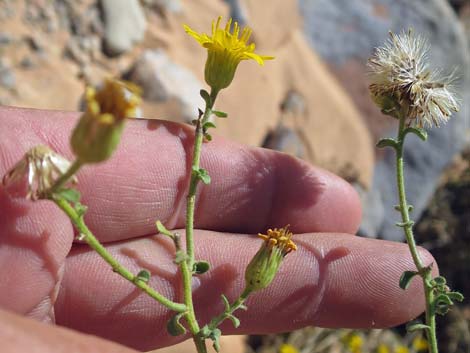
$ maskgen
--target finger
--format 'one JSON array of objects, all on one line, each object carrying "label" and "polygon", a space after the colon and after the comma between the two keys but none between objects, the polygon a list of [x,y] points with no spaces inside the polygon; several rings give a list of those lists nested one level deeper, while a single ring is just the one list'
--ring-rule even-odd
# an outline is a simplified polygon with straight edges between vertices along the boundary
[{"label": "finger", "polygon": [[72,353],[131,353],[135,351],[111,342],[92,336],[79,333],[63,328],[55,326],[43,324],[37,322],[5,311],[0,310],[0,340],[2,343],[2,353],[9,353],[27,352],[44,353],[59,353],[63,352]]},{"label": "finger", "polygon": [[[263,149],[244,146],[219,138],[203,146],[202,166],[208,170],[212,178],[211,185],[199,187],[196,214],[196,226],[205,229],[249,233],[255,233],[269,226],[283,226],[290,224],[292,230],[299,233],[308,232],[345,232],[354,233],[357,229],[361,216],[360,204],[356,193],[345,181],[327,172],[287,155]],[[83,195],[83,202],[90,207],[86,220],[100,239],[110,241],[153,233],[155,219],[161,220],[170,228],[184,227],[185,202],[192,145],[192,129],[186,125],[157,121],[150,122],[132,120],[128,122],[120,147],[110,161],[99,165],[86,167],[79,174],[79,187]],[[1,109],[0,122],[4,128],[0,131],[1,151],[10,167],[30,146],[41,143],[48,143],[56,150],[69,156],[68,137],[78,114],[14,109]],[[22,141],[18,145],[17,138],[11,131],[21,131]],[[0,168],[4,172],[7,166],[5,162]]]},{"label": "finger", "polygon": [[[0,307],[41,320],[53,320],[52,306],[56,299],[58,287],[63,272],[64,260],[72,245],[73,231],[70,223],[63,213],[48,202],[42,201],[33,203],[10,197],[0,185],[0,267],[2,271],[0,283]],[[43,218],[47,214],[50,218]]]},{"label": "finger", "polygon": [[[360,238],[342,234],[305,234],[298,238],[299,250],[287,256],[271,286],[249,298],[247,312],[236,312],[242,323],[238,331],[227,323],[222,330],[226,333],[264,333],[288,331],[309,325],[328,327],[377,328],[393,326],[415,317],[424,310],[422,286],[416,278],[405,292],[398,287],[399,278],[403,271],[415,268],[406,246],[398,243]],[[74,251],[67,263],[63,286],[56,305],[57,319],[59,323],[81,331],[95,334],[143,350],[176,343],[182,337],[170,337],[166,332],[166,324],[171,314],[160,304],[156,303],[112,272],[106,264],[94,253],[83,247]],[[232,301],[242,292],[244,281],[244,269],[260,245],[260,239],[238,234],[222,234],[199,231],[198,236],[197,258],[209,260],[212,269],[206,274],[196,278],[193,287],[197,312],[203,324],[224,309],[220,297],[223,293]],[[172,245],[165,239],[159,236],[138,239],[109,246],[110,251],[123,263],[135,272],[142,268],[148,268],[152,274],[151,285],[170,298],[181,302],[178,274],[176,267],[172,262]],[[427,265],[433,260],[429,253],[421,251]],[[127,333],[132,325],[132,334]]]}]

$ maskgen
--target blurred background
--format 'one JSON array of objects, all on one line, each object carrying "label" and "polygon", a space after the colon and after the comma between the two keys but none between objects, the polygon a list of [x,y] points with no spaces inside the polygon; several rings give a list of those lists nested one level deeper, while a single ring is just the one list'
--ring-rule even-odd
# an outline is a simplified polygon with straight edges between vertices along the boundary
[{"label": "blurred background", "polygon": [[[369,99],[366,63],[374,48],[383,44],[390,30],[397,32],[412,27],[432,44],[431,63],[449,73],[455,68],[460,78],[456,85],[463,107],[444,128],[431,130],[428,144],[424,144],[412,137],[407,140],[407,186],[411,203],[415,206],[414,217],[419,241],[432,252],[452,287],[470,297],[470,40],[470,0],[141,0],[0,0],[0,104],[43,109],[79,110],[84,84],[98,85],[103,78],[111,75],[135,82],[144,89],[143,116],[150,119],[164,119],[189,123],[202,103],[198,92],[204,85],[203,70],[206,54],[182,29],[183,23],[200,32],[210,32],[210,22],[222,14],[254,29],[252,38],[261,54],[277,56],[260,69],[254,62],[241,64],[233,83],[220,97],[217,105],[231,116],[218,126],[217,133],[243,143],[275,149],[297,156],[336,173],[354,185],[361,197],[365,213],[359,235],[403,242],[403,234],[393,225],[397,217],[392,205],[396,204],[392,153],[375,150],[374,143],[379,137],[394,134],[395,121],[383,116]],[[310,328],[281,335],[224,338],[224,352],[302,353],[319,352],[352,352],[402,353],[423,351],[423,344],[419,336],[405,336],[404,329],[360,331]],[[439,322],[442,353],[470,353],[470,306],[464,302]],[[191,352],[191,344],[184,344],[158,352]]]}]

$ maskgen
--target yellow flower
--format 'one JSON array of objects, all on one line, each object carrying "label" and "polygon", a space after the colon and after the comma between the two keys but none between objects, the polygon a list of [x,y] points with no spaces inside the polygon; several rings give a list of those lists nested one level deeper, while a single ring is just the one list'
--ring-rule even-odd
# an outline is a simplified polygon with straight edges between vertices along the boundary
[{"label": "yellow flower", "polygon": [[232,30],[232,19],[229,19],[224,29],[219,28],[222,17],[220,16],[217,21],[212,23],[212,37],[204,33],[200,34],[193,30],[189,26],[184,25],[185,31],[199,42],[202,46],[208,50],[208,56],[205,66],[205,79],[207,83],[213,90],[218,91],[229,86],[233,79],[238,64],[243,60],[255,60],[259,65],[264,65],[264,61],[274,59],[272,56],[264,56],[254,53],[255,47],[255,43],[247,44],[252,32],[251,28],[245,27],[242,31],[241,36],[239,36],[240,28],[237,22],[235,22]]},{"label": "yellow flower", "polygon": [[405,346],[403,345],[399,345],[395,348],[394,353],[409,353],[409,349]]},{"label": "yellow flower", "polygon": [[279,349],[279,353],[299,353],[299,350],[294,346],[290,344],[282,344]]},{"label": "yellow flower", "polygon": [[347,335],[342,339],[348,350],[349,351],[353,353],[360,353],[364,342],[362,336],[356,333],[351,333]]},{"label": "yellow flower", "polygon": [[417,352],[424,351],[428,349],[428,345],[427,340],[420,336],[418,336],[414,338],[412,342],[413,349]]},{"label": "yellow flower", "polygon": [[376,352],[379,353],[389,353],[390,351],[387,345],[386,345],[382,343],[377,347],[377,348]]},{"label": "yellow flower", "polygon": [[[67,159],[51,150],[48,146],[38,145],[29,150],[17,164],[4,176],[2,181],[3,185],[8,186],[20,183],[27,180],[27,192],[26,197],[33,200],[36,200],[43,197],[46,191],[50,189],[57,179],[63,175],[69,168],[71,164]],[[77,182],[75,175],[71,180]]]},{"label": "yellow flower", "polygon": [[372,97],[378,106],[384,110],[394,110],[394,104],[398,104],[401,108],[406,107],[406,113],[410,124],[414,124],[419,127],[427,126],[432,127],[433,125],[437,127],[448,120],[452,113],[459,111],[459,105],[452,90],[453,76],[439,77],[438,73],[429,69],[427,59],[429,47],[424,39],[419,36],[414,36],[411,30],[397,35],[391,32],[389,42],[383,47],[376,49],[373,57],[369,59],[368,65],[370,69],[371,85],[369,86]]},{"label": "yellow flower", "polygon": [[124,124],[124,119],[135,114],[140,102],[140,89],[136,86],[129,83],[111,79],[107,79],[102,86],[97,89],[92,87],[88,87],[85,94],[86,104],[86,111],[80,119],[72,134],[71,142],[72,148],[77,157],[84,163],[94,163],[103,161],[109,158],[119,142],[122,132]]},{"label": "yellow flower", "polygon": [[286,227],[280,229],[268,230],[267,235],[259,234],[257,235],[264,241],[260,248],[248,265],[245,272],[246,289],[250,291],[260,290],[266,288],[273,280],[277,272],[284,257],[289,253],[296,250],[298,248],[291,239],[293,235]]}]

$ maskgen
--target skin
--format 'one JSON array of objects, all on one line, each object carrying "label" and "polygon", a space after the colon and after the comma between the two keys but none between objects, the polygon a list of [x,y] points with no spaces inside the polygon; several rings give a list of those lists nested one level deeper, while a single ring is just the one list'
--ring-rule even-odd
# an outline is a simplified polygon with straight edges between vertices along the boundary
[{"label": "skin", "polygon": [[[287,256],[271,286],[248,299],[248,312],[237,312],[242,324],[237,330],[227,323],[221,328],[228,334],[284,332],[309,325],[328,327],[375,328],[394,326],[418,316],[424,309],[422,286],[416,278],[405,292],[397,286],[401,272],[414,268],[406,245],[354,236],[361,220],[361,208],[358,196],[349,184],[333,174],[281,153],[241,145],[218,137],[203,146],[202,165],[213,178],[209,187],[200,187],[196,213],[196,257],[210,261],[212,271],[194,280],[195,303],[197,312],[203,323],[222,310],[221,293],[233,301],[243,288],[244,268],[262,243],[254,234],[289,224],[300,250]],[[0,187],[0,266],[3,270],[0,285],[0,338],[5,353],[24,351],[34,342],[35,352],[132,352],[131,349],[146,350],[175,344],[188,336],[170,337],[164,327],[171,313],[112,272],[104,261],[86,246],[74,241],[74,230],[67,217],[49,201],[30,202],[21,198],[22,186]],[[82,202],[89,207],[86,220],[92,231],[124,265],[134,272],[146,267],[152,274],[151,285],[174,300],[181,300],[178,271],[173,262],[173,246],[163,235],[155,235],[154,221],[159,219],[169,228],[183,228],[185,192],[192,140],[191,127],[163,121],[129,120],[118,151],[106,163],[84,167],[78,174]],[[6,173],[27,150],[36,144],[47,144],[60,154],[73,159],[67,140],[79,114],[3,107],[0,111],[0,175]],[[420,248],[425,265],[434,261],[430,254]],[[111,341],[131,347],[126,348]]]}]

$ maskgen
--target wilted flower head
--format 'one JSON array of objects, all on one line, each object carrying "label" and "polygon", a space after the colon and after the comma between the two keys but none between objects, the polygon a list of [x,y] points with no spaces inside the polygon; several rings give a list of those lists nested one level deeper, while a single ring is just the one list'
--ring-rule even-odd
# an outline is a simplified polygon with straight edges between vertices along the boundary
[{"label": "wilted flower head", "polygon": [[266,288],[271,283],[275,276],[284,257],[292,251],[297,250],[297,246],[292,240],[293,233],[288,230],[288,226],[280,229],[269,229],[266,234],[258,234],[259,237],[264,240],[264,241],[261,247],[250,262],[246,269],[245,276],[246,288],[251,291],[254,291]]},{"label": "wilted flower head", "polygon": [[[3,185],[8,186],[22,182],[26,180],[28,189],[26,197],[35,200],[42,197],[46,191],[50,189],[58,178],[62,176],[69,168],[71,164],[67,159],[51,150],[48,146],[38,145],[29,150],[17,164],[4,176],[2,181]],[[73,176],[72,181],[77,182],[76,176]]]},{"label": "wilted flower head", "polygon": [[203,33],[199,34],[186,25],[184,27],[186,32],[198,41],[202,46],[208,50],[208,56],[205,67],[205,79],[208,85],[213,89],[218,91],[229,86],[233,79],[238,64],[243,60],[255,60],[259,65],[264,65],[264,61],[275,58],[271,56],[264,56],[254,53],[255,47],[255,43],[247,44],[252,32],[251,28],[245,27],[242,31],[240,38],[239,36],[240,28],[237,22],[235,22],[232,30],[232,19],[229,19],[224,29],[219,28],[222,16],[220,16],[217,21],[212,23],[212,36]]},{"label": "wilted flower head", "polygon": [[134,115],[140,103],[140,89],[136,86],[130,83],[111,79],[107,79],[102,86],[97,88],[91,87],[87,87],[85,94],[86,106],[86,111],[80,119],[72,134],[71,143],[73,151],[80,160],[85,163],[94,163],[103,161],[110,157],[119,142],[121,136],[125,118],[129,117]]},{"label": "wilted flower head", "polygon": [[390,32],[390,38],[384,47],[377,48],[374,54],[369,60],[368,65],[370,69],[371,83],[369,87],[373,98],[377,105],[383,109],[393,108],[392,104],[398,104],[400,108],[407,107],[407,116],[409,123],[419,127],[428,126],[438,126],[442,123],[447,121],[453,112],[457,112],[459,107],[456,99],[451,89],[451,85],[454,79],[452,75],[445,77],[439,77],[439,72],[430,70],[428,64],[428,55],[429,47],[424,38],[414,35],[410,30],[397,35]]}]

